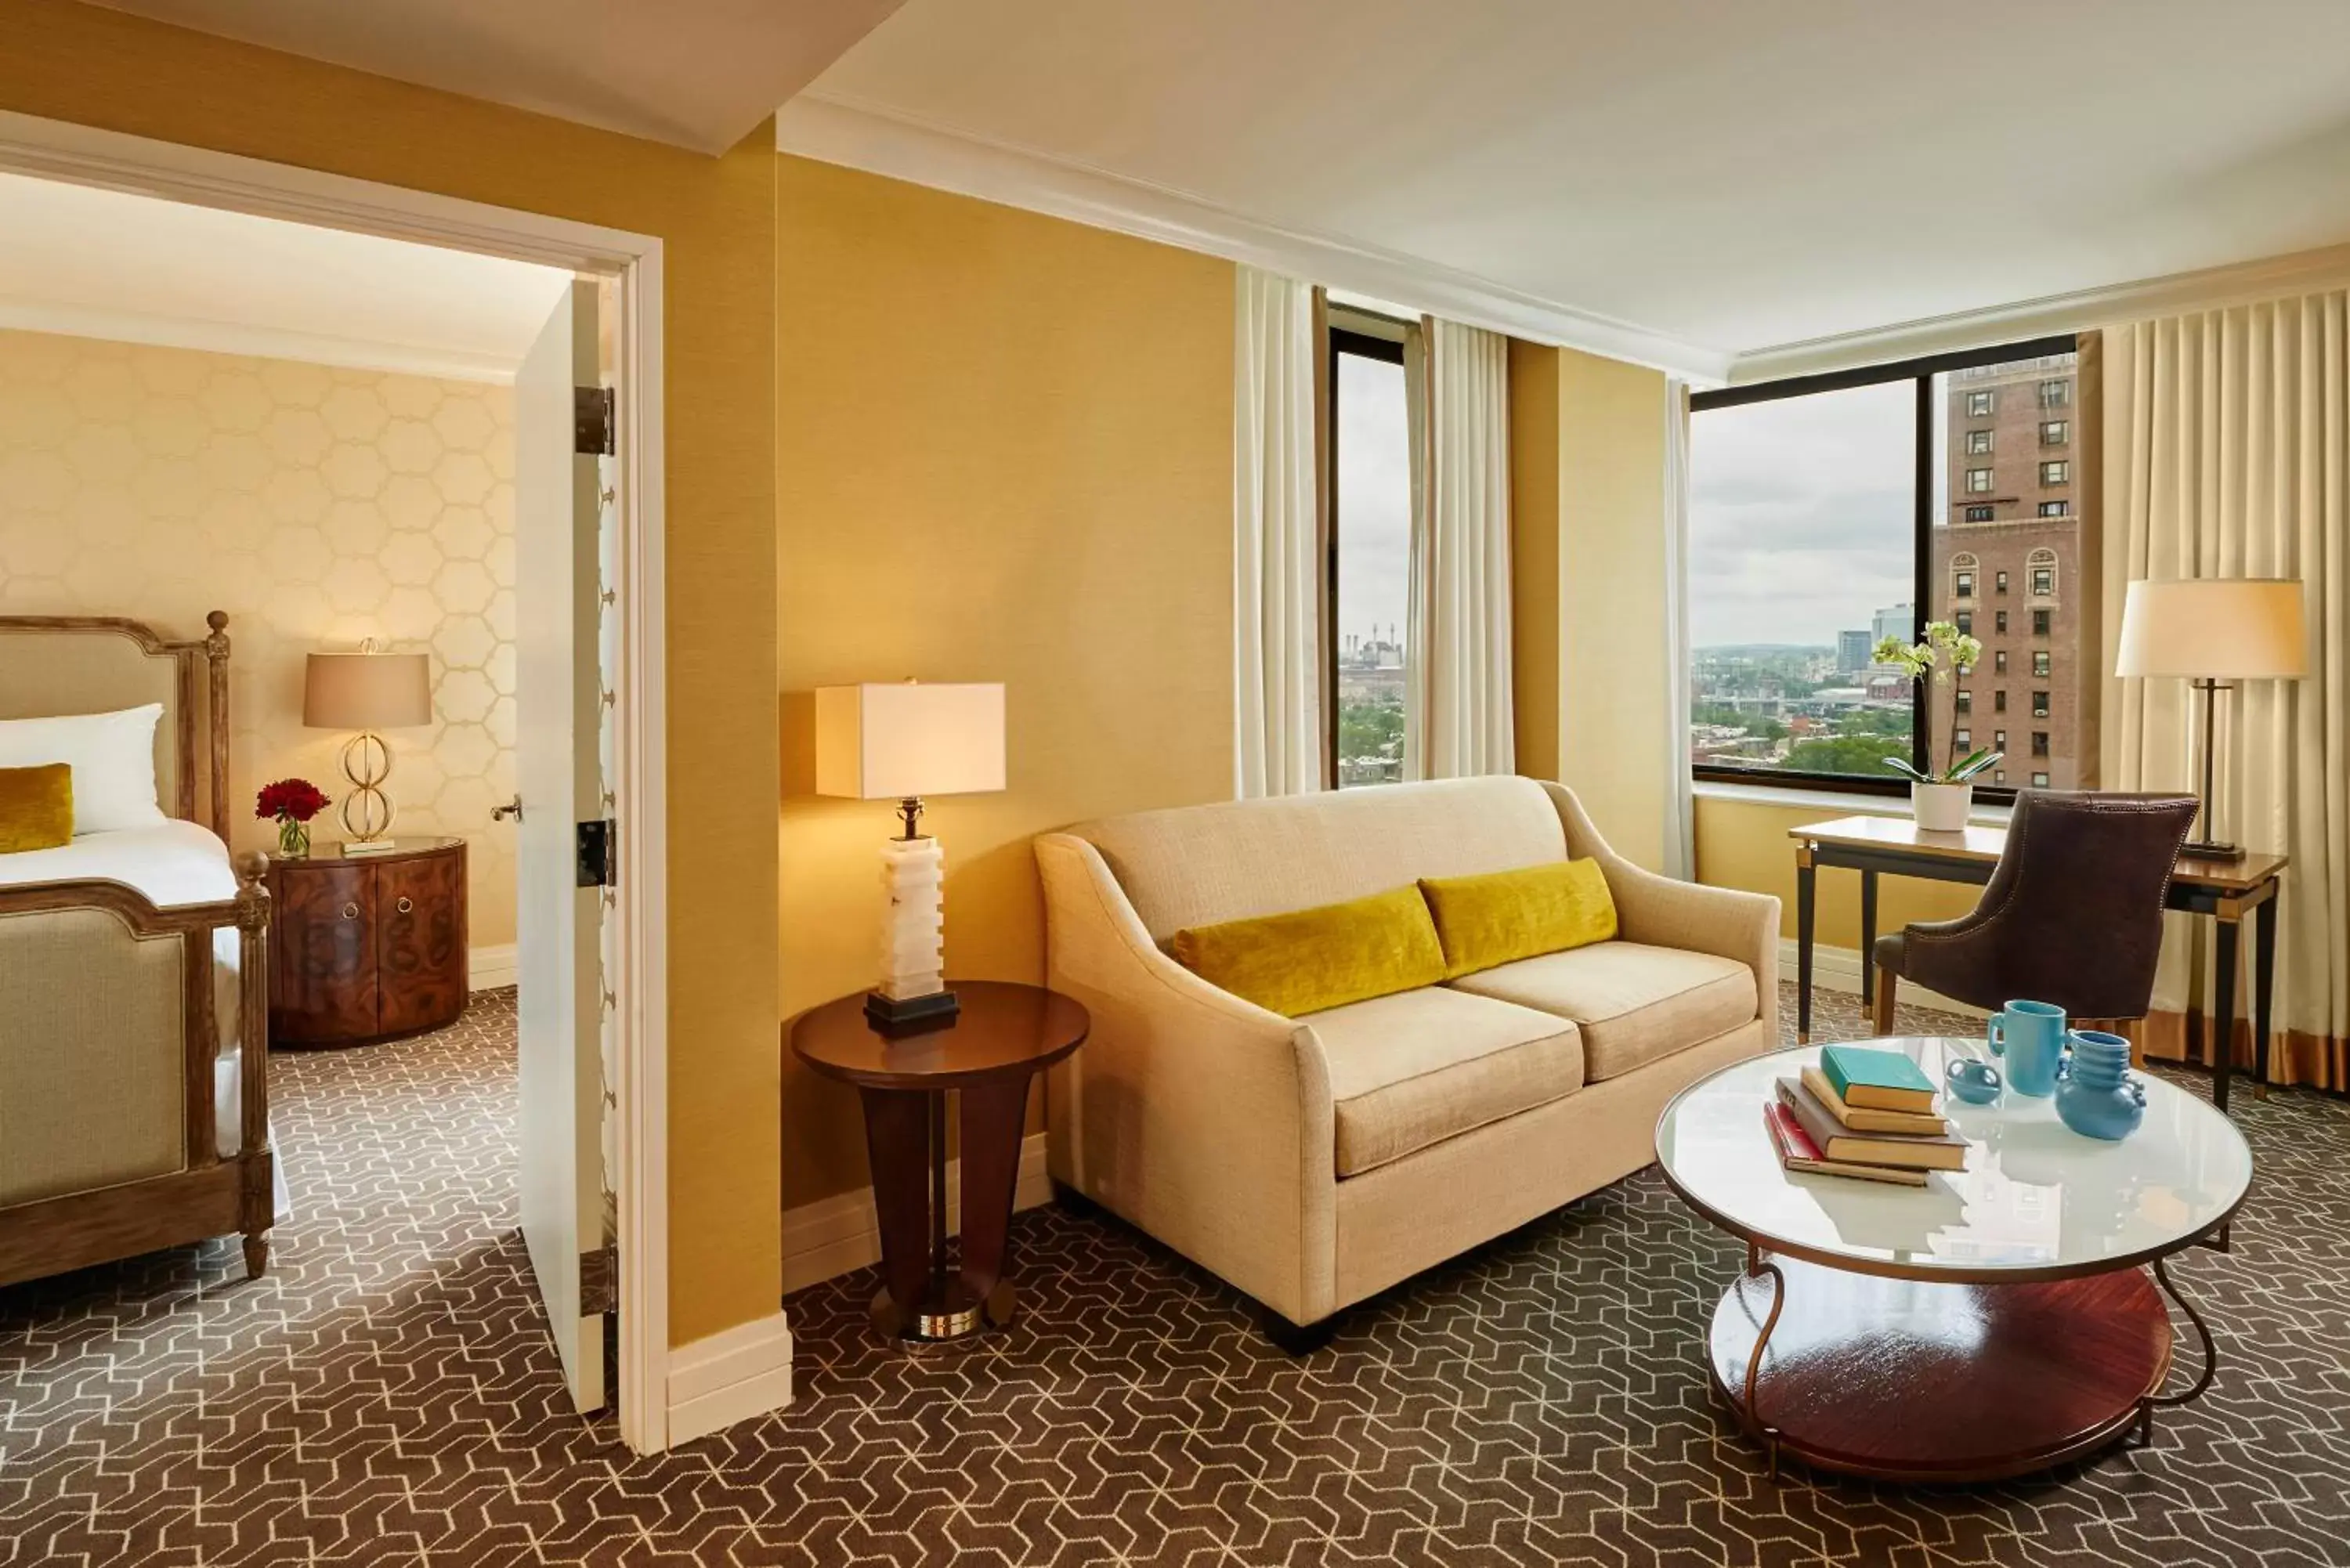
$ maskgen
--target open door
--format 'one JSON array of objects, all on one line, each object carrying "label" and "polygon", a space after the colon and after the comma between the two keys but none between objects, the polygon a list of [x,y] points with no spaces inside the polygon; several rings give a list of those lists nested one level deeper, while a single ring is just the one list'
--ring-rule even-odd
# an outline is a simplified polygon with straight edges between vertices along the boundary
[{"label": "open door", "polygon": [[583,1413],[605,1405],[604,1296],[608,1278],[603,1143],[601,867],[610,865],[599,739],[603,712],[599,663],[601,471],[610,413],[598,387],[598,286],[577,280],[528,352],[515,379],[517,601],[518,958],[520,1183],[522,1233],[572,1397]]}]

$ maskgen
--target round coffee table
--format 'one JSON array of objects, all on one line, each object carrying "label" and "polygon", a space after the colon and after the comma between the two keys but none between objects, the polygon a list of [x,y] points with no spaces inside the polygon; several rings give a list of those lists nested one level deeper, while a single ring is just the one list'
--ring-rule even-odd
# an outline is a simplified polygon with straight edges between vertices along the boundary
[{"label": "round coffee table", "polygon": [[[959,1012],[916,1029],[892,1033],[873,1028],[861,994],[836,999],[802,1015],[787,1029],[791,1049],[809,1068],[858,1088],[862,1102],[882,1253],[883,1287],[871,1303],[875,1323],[886,1335],[912,1340],[953,1340],[1012,1320],[1015,1293],[1004,1275],[1025,1112],[1034,1076],[1079,1048],[1090,1029],[1087,1010],[1074,998],[1037,986],[1003,981],[956,981]],[[949,1264],[946,1106],[950,1091],[960,1098],[961,1214],[959,1267]]]},{"label": "round coffee table", "polygon": [[[1932,1174],[1924,1189],[1782,1170],[1762,1120],[1776,1081],[1818,1060],[1809,1045],[1735,1064],[1690,1087],[1665,1107],[1656,1132],[1658,1158],[1668,1183],[1698,1214],[1748,1244],[1747,1266],[1716,1307],[1709,1342],[1711,1376],[1746,1431],[1768,1449],[1774,1474],[1783,1450],[1821,1469],[1894,1480],[1986,1481],[2040,1470],[2106,1445],[2135,1426],[2150,1439],[2155,1408],[2199,1397],[2217,1367],[2210,1332],[2163,1267],[2168,1255],[2200,1242],[2225,1250],[2227,1224],[2247,1193],[2253,1166],[2242,1136],[2206,1102],[2147,1075],[2145,1123],[2118,1143],[2088,1138],[2064,1127],[2050,1100],[2008,1095],[2001,1105],[1977,1108],[1943,1096],[1944,1114],[1973,1146],[1966,1171]],[[2172,1330],[2160,1291],[2176,1301],[2202,1342],[2201,1375],[2180,1394],[2161,1393],[2172,1359]],[[1938,1085],[1950,1057],[1988,1055],[1982,1040],[1906,1036],[1870,1043],[1908,1053]]]}]

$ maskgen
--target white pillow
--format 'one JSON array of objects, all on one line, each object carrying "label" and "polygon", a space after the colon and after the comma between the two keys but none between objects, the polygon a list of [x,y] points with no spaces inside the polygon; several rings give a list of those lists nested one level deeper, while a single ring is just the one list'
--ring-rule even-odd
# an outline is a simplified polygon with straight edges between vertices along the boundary
[{"label": "white pillow", "polygon": [[163,711],[161,702],[109,713],[0,721],[0,767],[23,767],[64,762],[70,767],[75,835],[152,826],[168,821],[159,805],[154,754],[155,731]]}]

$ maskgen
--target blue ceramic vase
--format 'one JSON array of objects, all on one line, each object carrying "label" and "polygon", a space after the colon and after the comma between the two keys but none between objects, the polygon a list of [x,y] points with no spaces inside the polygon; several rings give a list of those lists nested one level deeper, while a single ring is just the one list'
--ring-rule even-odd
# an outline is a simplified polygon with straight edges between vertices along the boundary
[{"label": "blue ceramic vase", "polygon": [[2055,1090],[2054,1106],[2060,1119],[2075,1133],[2105,1140],[2119,1140],[2138,1127],[2146,1113],[2145,1085],[2129,1072],[2129,1043],[2119,1036],[2095,1031],[2074,1031],[2070,1035],[2071,1050]]}]

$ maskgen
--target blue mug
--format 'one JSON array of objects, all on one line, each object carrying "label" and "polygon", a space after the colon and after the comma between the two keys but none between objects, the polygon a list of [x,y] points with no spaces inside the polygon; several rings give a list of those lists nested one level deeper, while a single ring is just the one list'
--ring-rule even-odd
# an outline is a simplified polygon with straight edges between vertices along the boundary
[{"label": "blue mug", "polygon": [[2007,1059],[2006,1084],[2015,1094],[2045,1098],[2054,1093],[2068,1039],[2067,1016],[2063,1008],[2037,1001],[2015,1000],[1989,1020],[1987,1032],[1991,1051]]}]

